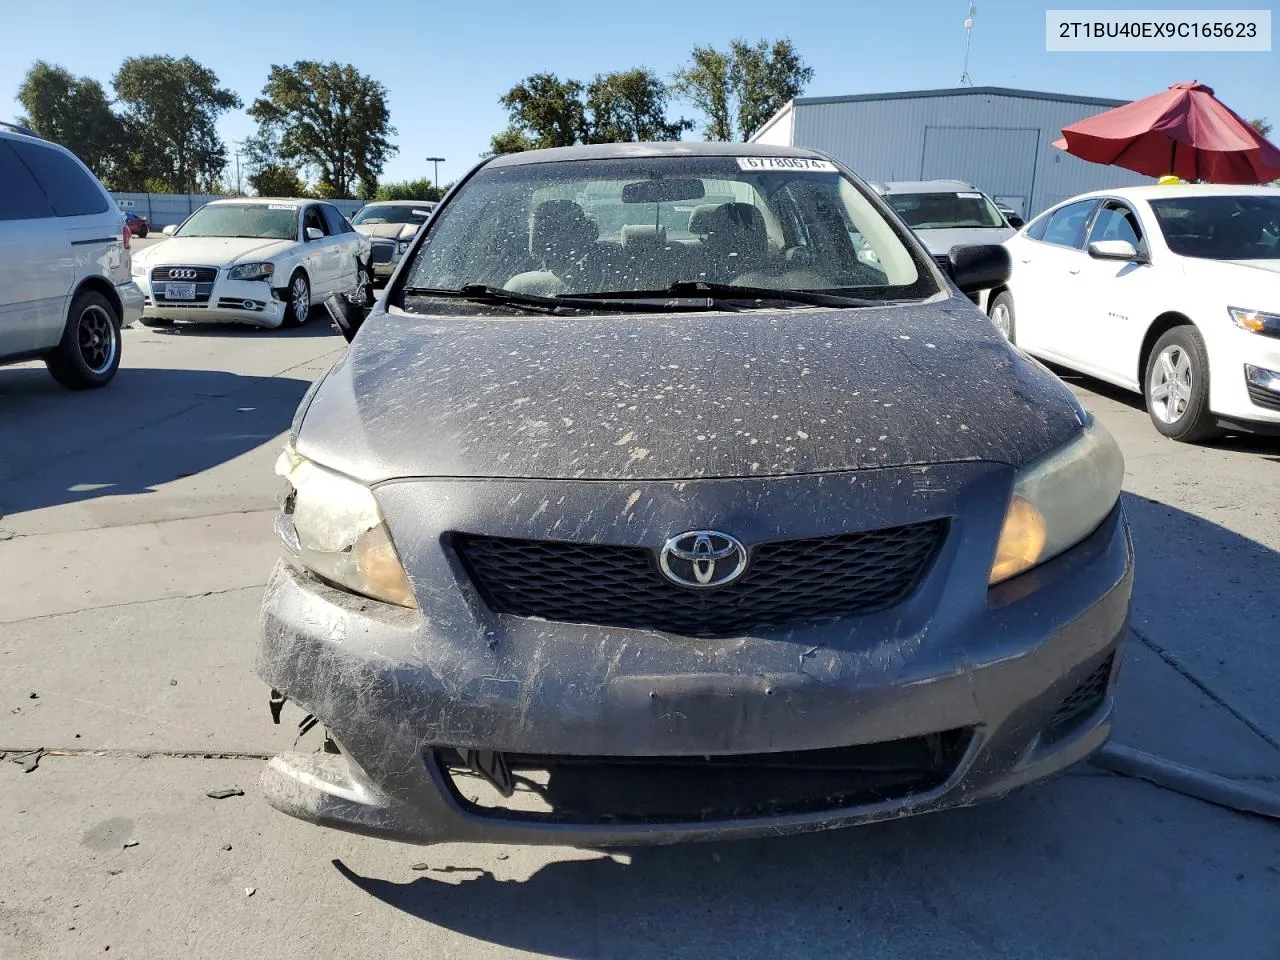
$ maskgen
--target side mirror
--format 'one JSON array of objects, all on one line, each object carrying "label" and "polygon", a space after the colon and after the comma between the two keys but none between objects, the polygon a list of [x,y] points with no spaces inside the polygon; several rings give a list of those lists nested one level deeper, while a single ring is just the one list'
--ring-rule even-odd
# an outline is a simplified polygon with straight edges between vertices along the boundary
[{"label": "side mirror", "polygon": [[992,244],[976,245],[958,245],[951,248],[948,256],[949,272],[954,283],[963,293],[970,294],[995,287],[1008,281],[1012,271],[1012,262],[1008,250],[1002,245]]},{"label": "side mirror", "polygon": [[1027,223],[1022,216],[1014,212],[1010,212],[1005,215],[1009,225],[1015,229],[1019,229]]},{"label": "side mirror", "polygon": [[178,224],[170,224],[163,227],[161,232],[167,236],[173,236],[176,232],[178,228]]},{"label": "side mirror", "polygon": [[316,241],[321,239],[326,235],[319,228],[313,227],[308,227],[305,231],[305,236],[307,241]]},{"label": "side mirror", "polygon": [[1104,240],[1090,243],[1087,249],[1090,256],[1100,260],[1125,261],[1133,261],[1142,259],[1132,243],[1125,240]]},{"label": "side mirror", "polygon": [[334,325],[347,342],[351,342],[370,312],[369,307],[364,303],[365,297],[362,292],[355,297],[342,294],[333,294],[324,301],[324,305]]}]

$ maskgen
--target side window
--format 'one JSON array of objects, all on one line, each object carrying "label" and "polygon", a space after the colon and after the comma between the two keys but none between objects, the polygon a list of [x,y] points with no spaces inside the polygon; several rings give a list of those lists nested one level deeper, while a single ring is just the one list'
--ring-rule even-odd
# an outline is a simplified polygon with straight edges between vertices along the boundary
[{"label": "side window", "polygon": [[0,139],[0,221],[24,220],[54,217],[54,211],[43,191],[24,163],[10,147],[10,141]]},{"label": "side window", "polygon": [[330,233],[318,206],[313,205],[307,208],[304,214],[304,239],[307,230],[314,228],[319,230],[326,235]]},{"label": "side window", "polygon": [[96,181],[74,158],[56,149],[26,142],[10,141],[10,145],[26,165],[42,188],[58,217],[68,217],[105,213],[109,208],[109,202]]},{"label": "side window", "polygon": [[1051,214],[1042,214],[1027,227],[1026,231],[1026,235],[1036,240],[1043,240],[1044,234],[1050,219]]},{"label": "side window", "polygon": [[1099,214],[1089,234],[1089,242],[1109,240],[1122,240],[1131,243],[1135,249],[1140,249],[1142,244],[1141,229],[1133,212],[1126,207],[1119,205],[1105,207]]},{"label": "side window", "polygon": [[338,210],[330,205],[321,203],[320,208],[327,225],[327,232],[331,235],[338,235],[349,231],[342,216]]},{"label": "side window", "polygon": [[1073,202],[1054,211],[1050,216],[1042,237],[1043,242],[1079,249],[1084,247],[1085,235],[1090,216],[1098,202],[1093,200]]}]

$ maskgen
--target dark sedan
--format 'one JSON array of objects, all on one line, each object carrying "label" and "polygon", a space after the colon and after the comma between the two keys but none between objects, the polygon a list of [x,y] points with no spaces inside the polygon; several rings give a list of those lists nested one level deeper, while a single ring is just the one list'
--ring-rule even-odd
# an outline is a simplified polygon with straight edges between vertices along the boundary
[{"label": "dark sedan", "polygon": [[1119,495],[1124,463],[1114,442],[1055,377],[1012,347],[964,295],[1007,278],[1009,257],[1001,247],[956,247],[943,271],[882,200],[840,165],[814,151],[743,144],[660,143],[571,148],[492,158],[478,166],[417,234],[396,277],[372,311],[341,296],[326,304],[352,345],[302,402],[276,471],[285,479],[277,526],[285,552],[266,589],[257,669],[278,704],[291,699],[327,728],[324,752],[279,754],[263,772],[263,794],[277,809],[319,824],[413,843],[466,840],[601,846],[807,831],[949,808],[1000,796],[1087,757],[1107,740],[1133,581],[1131,552]]}]

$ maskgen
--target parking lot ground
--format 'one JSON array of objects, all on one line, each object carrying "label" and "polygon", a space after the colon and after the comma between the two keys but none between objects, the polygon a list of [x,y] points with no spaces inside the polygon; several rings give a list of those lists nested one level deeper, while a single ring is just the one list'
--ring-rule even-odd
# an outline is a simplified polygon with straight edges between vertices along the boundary
[{"label": "parking lot ground", "polygon": [[[251,673],[258,604],[276,550],[271,525],[276,486],[270,470],[299,397],[343,349],[319,318],[303,330],[270,332],[196,327],[126,331],[123,370],[108,390],[77,394],[59,389],[38,364],[0,369],[0,725],[0,846],[0,957],[386,957],[744,958],[803,957],[1277,957],[1276,906],[1280,901],[1280,830],[1273,824],[1084,766],[993,805],[817,836],[612,853],[568,849],[464,846],[413,848],[311,827],[271,811],[256,793],[260,758],[293,744],[300,712],[287,706],[281,727],[269,724],[265,689]],[[1082,399],[1118,437],[1127,457],[1126,498],[1138,558],[1134,626],[1118,692],[1117,742],[1280,791],[1280,641],[1275,584],[1280,582],[1280,520],[1273,507],[1280,443],[1235,439],[1201,449],[1163,441],[1126,395],[1071,377]],[[39,747],[51,751],[27,774],[13,753]],[[216,801],[205,793],[233,785],[246,794]]]}]

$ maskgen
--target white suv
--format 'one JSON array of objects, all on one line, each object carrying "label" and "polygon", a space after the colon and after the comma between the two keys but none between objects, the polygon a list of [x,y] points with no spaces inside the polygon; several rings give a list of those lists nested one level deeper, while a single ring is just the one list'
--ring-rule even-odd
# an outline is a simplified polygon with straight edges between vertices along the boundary
[{"label": "white suv", "polygon": [[43,358],[52,376],[69,389],[101,387],[113,378],[121,360],[121,329],[140,318],[143,294],[130,279],[129,232],[117,204],[93,175],[70,151],[8,125],[0,125],[0,364]]}]

